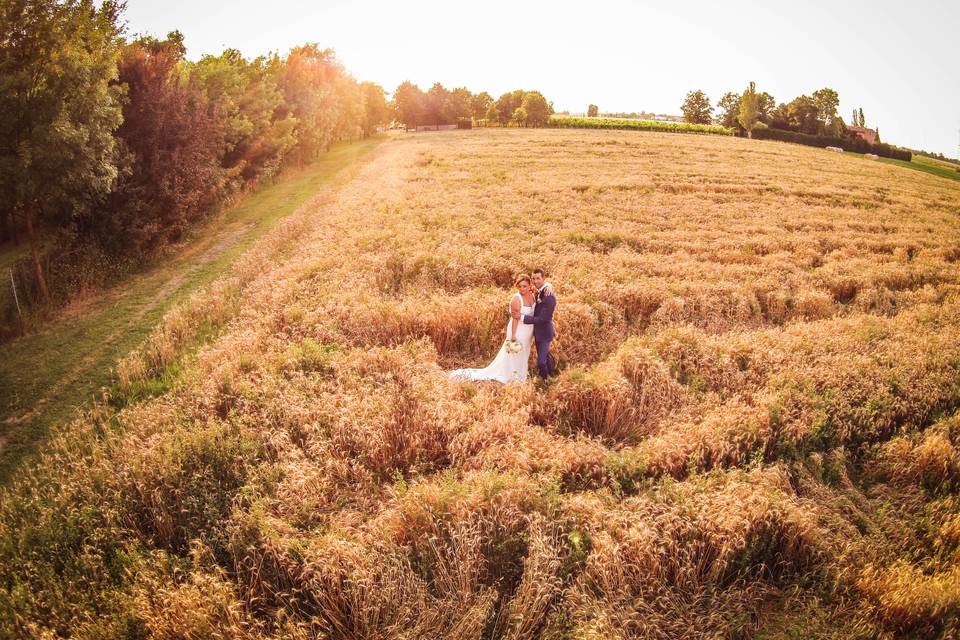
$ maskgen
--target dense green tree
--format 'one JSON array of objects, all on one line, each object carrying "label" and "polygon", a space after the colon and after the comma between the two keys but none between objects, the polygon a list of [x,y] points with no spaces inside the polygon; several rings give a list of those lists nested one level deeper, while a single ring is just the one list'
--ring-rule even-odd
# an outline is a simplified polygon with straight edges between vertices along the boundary
[{"label": "dense green tree", "polygon": [[739,126],[737,121],[739,114],[741,95],[733,92],[728,92],[718,101],[717,106],[721,113],[719,119],[722,126],[733,128]]},{"label": "dense green tree", "polygon": [[424,113],[425,112],[426,123],[435,125],[450,124],[455,122],[455,118],[451,102],[451,94],[441,83],[437,82],[426,92]]},{"label": "dense green tree", "polygon": [[767,92],[761,92],[757,94],[757,101],[758,119],[765,124],[769,124],[772,118],[773,112],[776,106],[775,98]]},{"label": "dense green tree", "polygon": [[388,123],[390,119],[390,111],[386,99],[384,89],[378,84],[371,82],[362,82],[360,86],[363,96],[364,113],[363,126],[363,131],[366,136],[372,135],[376,130],[377,127]]},{"label": "dense green tree", "polygon": [[225,191],[225,172],[221,165],[226,137],[227,123],[215,109],[210,109],[204,92],[182,72],[181,50],[174,42],[166,47],[134,42],[124,48],[119,65],[119,79],[127,89],[127,97],[123,109],[123,122],[117,133],[129,155],[129,170],[124,172],[106,208],[107,213],[96,227],[102,245],[116,253],[145,253],[166,241],[177,239],[189,225],[209,211]]},{"label": "dense green tree", "polygon": [[511,123],[520,126],[527,126],[528,118],[528,114],[525,108],[521,106],[516,109],[515,110],[511,117]]},{"label": "dense green tree", "polygon": [[835,136],[839,134],[839,124],[837,121],[837,109],[839,105],[839,98],[837,92],[829,88],[824,88],[814,92],[812,98],[817,108],[817,118],[820,123],[819,132]]},{"label": "dense green tree", "polygon": [[343,104],[337,93],[340,77],[346,74],[332,49],[320,49],[316,42],[292,48],[285,59],[274,58],[271,62],[275,70],[278,85],[284,95],[284,110],[282,116],[290,115],[296,120],[295,135],[297,140],[295,152],[300,162],[313,159],[328,148],[337,136],[340,114]]},{"label": "dense green tree", "polygon": [[489,122],[487,123],[499,122],[499,110],[496,101],[491,101],[487,108],[485,115],[485,119]]},{"label": "dense green tree", "polygon": [[[205,93],[208,103],[224,121],[224,148],[221,162],[229,177],[238,185],[278,171],[283,157],[296,142],[294,131],[297,121],[283,109],[283,95],[264,57],[249,62],[236,49],[227,49],[219,56],[206,55],[189,67],[191,82]],[[175,41],[171,40],[169,45],[175,48]]]},{"label": "dense green tree", "polygon": [[835,119],[832,126],[831,130],[831,134],[835,137],[843,138],[847,137],[847,131],[848,127],[843,118],[838,115]]},{"label": "dense green tree", "polygon": [[363,92],[359,84],[340,66],[342,72],[334,76],[333,87],[336,109],[336,119],[331,142],[345,140],[357,140],[364,136],[363,124],[365,116],[363,97]]},{"label": "dense green tree", "polygon": [[[866,124],[864,114],[862,107],[860,108],[859,109],[859,119],[858,119],[860,128],[861,127],[866,127]],[[879,139],[879,134],[878,136],[878,141]]]},{"label": "dense green tree", "polygon": [[426,94],[410,82],[403,82],[394,93],[393,106],[396,119],[409,126],[420,124],[452,124],[461,119],[470,118],[481,120],[485,119],[491,123],[496,121],[505,126],[515,121],[513,116],[518,108],[524,108],[526,126],[544,126],[553,112],[552,104],[539,92],[520,89],[504,93],[495,102],[487,92],[475,94],[465,87],[459,87],[451,91],[436,82]]},{"label": "dense green tree", "polygon": [[455,122],[460,119],[468,119],[472,117],[472,100],[473,96],[469,89],[465,87],[458,87],[451,91],[449,97],[449,108],[452,119]]},{"label": "dense green tree", "polygon": [[505,93],[500,96],[497,101],[497,107],[499,114],[499,120],[502,125],[506,125],[510,123],[515,110],[522,105],[523,97],[526,93],[522,88],[514,91]]},{"label": "dense green tree", "polygon": [[[825,88],[814,92],[813,96],[801,95],[788,103],[772,108],[773,98],[760,93],[760,119],[775,128],[795,131],[812,135],[843,136],[846,126],[842,119],[836,114],[839,102],[838,95],[833,89]],[[856,124],[856,114],[854,114],[854,124]],[[766,110],[768,115],[764,118]]]},{"label": "dense green tree", "polygon": [[699,124],[707,124],[711,123],[713,110],[709,98],[701,90],[695,90],[688,93],[681,108],[685,120],[690,123]]},{"label": "dense green tree", "polygon": [[494,101],[488,92],[484,91],[474,95],[471,100],[471,109],[472,117],[477,120],[480,120],[488,117],[488,111],[491,104],[494,104]]},{"label": "dense green tree", "polygon": [[119,17],[122,5],[112,0],[8,0],[0,6],[0,120],[0,208],[19,219],[29,239],[36,282],[42,299],[51,298],[40,258],[42,235],[47,228],[68,230],[113,188],[118,174],[118,148],[113,133],[121,122],[120,100],[123,88],[112,81],[117,77],[117,62],[120,50]]},{"label": "dense green tree", "polygon": [[798,132],[814,135],[821,133],[821,124],[818,116],[819,111],[815,102],[812,97],[806,95],[802,95],[790,102],[786,107],[786,111],[788,123],[790,129]]},{"label": "dense green tree", "polygon": [[587,111],[587,117],[597,117],[599,112],[598,110],[598,106],[593,104],[589,104]]},{"label": "dense green tree", "polygon": [[393,104],[396,119],[409,127],[415,127],[425,122],[425,95],[421,89],[409,81],[405,81],[398,86],[394,93]]},{"label": "dense green tree", "polygon": [[526,115],[525,122],[527,126],[541,127],[546,125],[553,111],[552,107],[541,93],[537,91],[532,91],[525,94],[521,103],[521,107],[524,111]]},{"label": "dense green tree", "polygon": [[786,130],[790,130],[789,115],[789,110],[788,105],[784,103],[780,103],[772,110],[770,118],[770,126],[777,129]]}]

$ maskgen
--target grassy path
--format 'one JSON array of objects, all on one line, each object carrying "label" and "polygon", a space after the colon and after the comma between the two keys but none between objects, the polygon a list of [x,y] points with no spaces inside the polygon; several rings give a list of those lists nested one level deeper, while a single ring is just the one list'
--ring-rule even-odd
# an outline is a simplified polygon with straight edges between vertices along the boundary
[{"label": "grassy path", "polygon": [[284,174],[275,183],[257,190],[214,220],[172,256],[116,286],[94,300],[50,323],[44,330],[0,346],[0,483],[4,483],[23,461],[36,454],[54,426],[70,419],[98,390],[112,382],[113,367],[119,358],[142,342],[166,311],[226,271],[246,249],[329,183],[351,174],[379,143],[378,139],[339,145],[309,167]]}]

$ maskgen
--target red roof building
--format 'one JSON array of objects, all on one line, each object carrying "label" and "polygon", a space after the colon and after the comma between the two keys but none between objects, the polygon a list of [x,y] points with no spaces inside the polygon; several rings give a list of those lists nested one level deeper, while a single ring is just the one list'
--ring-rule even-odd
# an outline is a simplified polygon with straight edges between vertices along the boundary
[{"label": "red roof building", "polygon": [[860,138],[871,144],[875,144],[877,140],[877,133],[875,130],[863,127],[853,126],[848,126],[846,129],[848,136],[852,138]]}]

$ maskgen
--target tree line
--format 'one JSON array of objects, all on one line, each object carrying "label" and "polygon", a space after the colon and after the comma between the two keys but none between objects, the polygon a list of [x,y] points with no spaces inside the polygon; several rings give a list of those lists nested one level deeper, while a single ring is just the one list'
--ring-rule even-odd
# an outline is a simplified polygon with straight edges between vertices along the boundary
[{"label": "tree line", "polygon": [[552,104],[538,91],[528,91],[521,89],[504,93],[495,101],[488,92],[473,93],[464,86],[449,90],[440,83],[435,83],[425,92],[408,80],[398,86],[393,95],[392,107],[396,121],[410,127],[425,125],[443,125],[483,121],[504,126],[512,125],[538,127],[545,126],[554,112]]},{"label": "tree line", "polygon": [[[748,137],[782,141],[818,147],[835,146],[847,151],[866,153],[908,162],[912,160],[911,150],[880,142],[879,129],[874,128],[870,139],[850,130],[854,127],[865,128],[867,123],[863,108],[853,109],[851,125],[847,125],[838,113],[839,97],[835,90],[828,88],[819,89],[810,95],[801,95],[790,102],[777,104],[772,95],[758,90],[752,81],[742,93],[727,92],[717,103],[719,113],[716,122]],[[714,109],[703,91],[690,91],[681,107],[688,122],[712,122]]]},{"label": "tree line", "polygon": [[41,302],[51,301],[47,266],[59,264],[59,271],[68,270],[67,256],[99,256],[104,263],[137,260],[180,238],[186,229],[236,192],[277,173],[284,165],[311,161],[337,141],[365,137],[391,117],[383,88],[353,79],[331,50],[312,44],[295,47],[283,56],[276,53],[248,60],[235,49],[189,62],[181,33],[173,31],[164,40],[148,36],[125,39],[122,24],[123,3],[117,0],[8,0],[0,9],[0,146],[0,241],[25,240],[30,244],[34,293]]},{"label": "tree line", "polygon": [[[766,92],[757,91],[755,83],[751,82],[743,92],[727,92],[717,101],[715,109],[706,93],[699,90],[689,91],[681,107],[685,120],[692,123],[707,124],[715,121],[723,126],[735,129],[740,133],[749,136],[758,128],[772,128],[809,135],[841,138],[845,136],[848,126],[837,112],[839,101],[838,92],[829,88],[822,88],[809,95],[804,94],[786,103],[777,103],[773,96]],[[862,108],[854,111],[852,126],[866,127]]]}]

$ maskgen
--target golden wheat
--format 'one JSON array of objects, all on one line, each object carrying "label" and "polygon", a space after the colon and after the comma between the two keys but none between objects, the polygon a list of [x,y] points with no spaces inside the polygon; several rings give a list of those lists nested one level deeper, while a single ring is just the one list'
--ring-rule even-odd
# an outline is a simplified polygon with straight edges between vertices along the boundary
[{"label": "golden wheat", "polygon": [[[960,616],[956,563],[960,548],[960,278],[960,188],[936,177],[802,147],[738,139],[625,132],[487,130],[407,137],[385,143],[357,177],[308,205],[243,258],[233,272],[167,316],[143,346],[119,364],[115,414],[105,405],[65,429],[47,457],[3,497],[0,602],[10,634],[179,637],[484,638],[742,638],[789,627],[814,609],[824,628],[851,637],[958,633]],[[514,274],[545,267],[558,293],[557,378],[547,385],[453,384],[443,371],[483,363],[500,347]],[[177,372],[173,385],[152,399],[143,399]],[[193,357],[190,346],[214,335]]]}]

